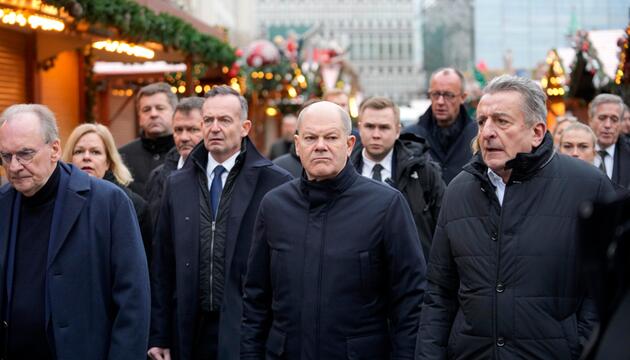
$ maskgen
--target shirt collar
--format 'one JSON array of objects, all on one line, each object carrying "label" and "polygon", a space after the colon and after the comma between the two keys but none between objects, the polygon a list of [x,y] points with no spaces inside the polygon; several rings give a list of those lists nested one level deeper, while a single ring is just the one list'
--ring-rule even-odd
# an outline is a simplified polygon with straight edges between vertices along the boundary
[{"label": "shirt collar", "polygon": [[[391,173],[392,165],[392,161],[394,148],[392,147],[386,156],[379,162],[377,162],[383,166],[383,169],[390,173]],[[366,155],[366,150],[365,147],[362,151],[362,158],[364,166],[366,166],[371,170],[374,166],[376,163],[368,158]]]},{"label": "shirt collar", "polygon": [[225,173],[229,173],[234,166],[237,158],[240,153],[238,150],[237,152],[227,159],[222,163],[218,163],[212,156],[210,152],[208,152],[208,161],[206,170],[209,177],[209,175],[213,172],[215,167],[219,165],[221,165],[226,169]]},{"label": "shirt collar", "polygon": [[[602,150],[605,150],[611,158],[614,158],[616,144],[613,144],[608,147]],[[598,145],[600,144],[596,144],[596,151],[599,151],[603,149]]]},{"label": "shirt collar", "polygon": [[505,182],[503,181],[502,177],[497,174],[492,170],[489,168],[488,167],[487,172],[489,179],[494,186],[496,187],[505,186]]},{"label": "shirt collar", "polygon": [[185,160],[181,155],[178,160],[177,167],[178,170],[182,168],[185,162]]}]

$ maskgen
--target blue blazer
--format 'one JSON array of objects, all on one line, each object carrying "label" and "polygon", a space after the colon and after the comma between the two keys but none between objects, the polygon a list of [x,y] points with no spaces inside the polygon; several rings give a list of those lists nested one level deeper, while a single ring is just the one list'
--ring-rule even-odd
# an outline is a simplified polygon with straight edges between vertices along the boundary
[{"label": "blue blazer", "polygon": [[[61,177],[53,214],[47,264],[45,296],[46,316],[46,328],[50,344],[58,359],[143,359],[146,355],[150,310],[150,293],[147,264],[137,220],[131,202],[121,189],[111,183],[91,177],[72,165],[61,163]],[[15,236],[11,231],[12,218],[19,210],[22,196],[10,184],[0,188],[0,290],[11,292],[13,273],[12,261]],[[5,342],[7,334],[3,330],[2,335]]]}]

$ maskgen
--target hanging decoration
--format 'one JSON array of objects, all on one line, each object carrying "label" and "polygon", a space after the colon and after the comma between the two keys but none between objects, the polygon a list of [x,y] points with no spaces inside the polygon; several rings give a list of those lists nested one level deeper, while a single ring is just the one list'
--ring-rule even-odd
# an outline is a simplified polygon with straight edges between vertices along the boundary
[{"label": "hanging decoration", "polygon": [[596,49],[593,46],[588,36],[588,31],[578,30],[574,39],[575,58],[571,66],[571,74],[569,86],[569,97],[578,98],[588,103],[593,99],[600,88],[607,84],[609,80],[603,70],[603,66],[598,57]]}]

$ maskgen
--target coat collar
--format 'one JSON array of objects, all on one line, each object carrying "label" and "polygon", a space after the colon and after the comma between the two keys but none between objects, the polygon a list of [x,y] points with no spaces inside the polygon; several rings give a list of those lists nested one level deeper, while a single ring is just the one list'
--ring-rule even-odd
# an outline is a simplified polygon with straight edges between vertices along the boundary
[{"label": "coat collar", "polygon": [[[519,181],[524,181],[534,176],[552,160],[555,155],[555,151],[553,147],[553,139],[548,131],[544,137],[541,145],[535,148],[529,153],[518,153],[515,158],[506,162],[506,168],[512,169],[509,182]],[[480,178],[487,179],[487,170],[488,168],[484,162],[480,151],[478,151],[470,162],[464,168],[464,170]]]},{"label": "coat collar", "polygon": [[348,159],[345,166],[339,174],[334,178],[321,181],[311,181],[307,179],[307,175],[303,172],[300,182],[300,187],[302,192],[310,203],[312,208],[332,201],[339,195],[347,190],[354,182],[360,176],[355,169],[350,159]]}]

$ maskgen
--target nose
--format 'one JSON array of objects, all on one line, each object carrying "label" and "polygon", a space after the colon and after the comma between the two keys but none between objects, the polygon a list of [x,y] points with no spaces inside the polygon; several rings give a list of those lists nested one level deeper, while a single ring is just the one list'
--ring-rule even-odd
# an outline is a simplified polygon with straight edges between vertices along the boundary
[{"label": "nose", "polygon": [[323,137],[319,137],[315,144],[315,151],[325,151],[326,149],[325,141]]},{"label": "nose", "polygon": [[496,130],[492,121],[488,120],[486,121],[485,121],[483,125],[480,125],[479,130],[480,137],[483,139],[487,139],[496,136]]},{"label": "nose", "polygon": [[573,148],[570,153],[571,156],[577,158],[579,158],[579,152],[577,148]]},{"label": "nose", "polygon": [[19,170],[24,167],[23,166],[17,159],[16,155],[12,155],[11,159],[7,164],[8,169],[11,171],[15,171]]}]

